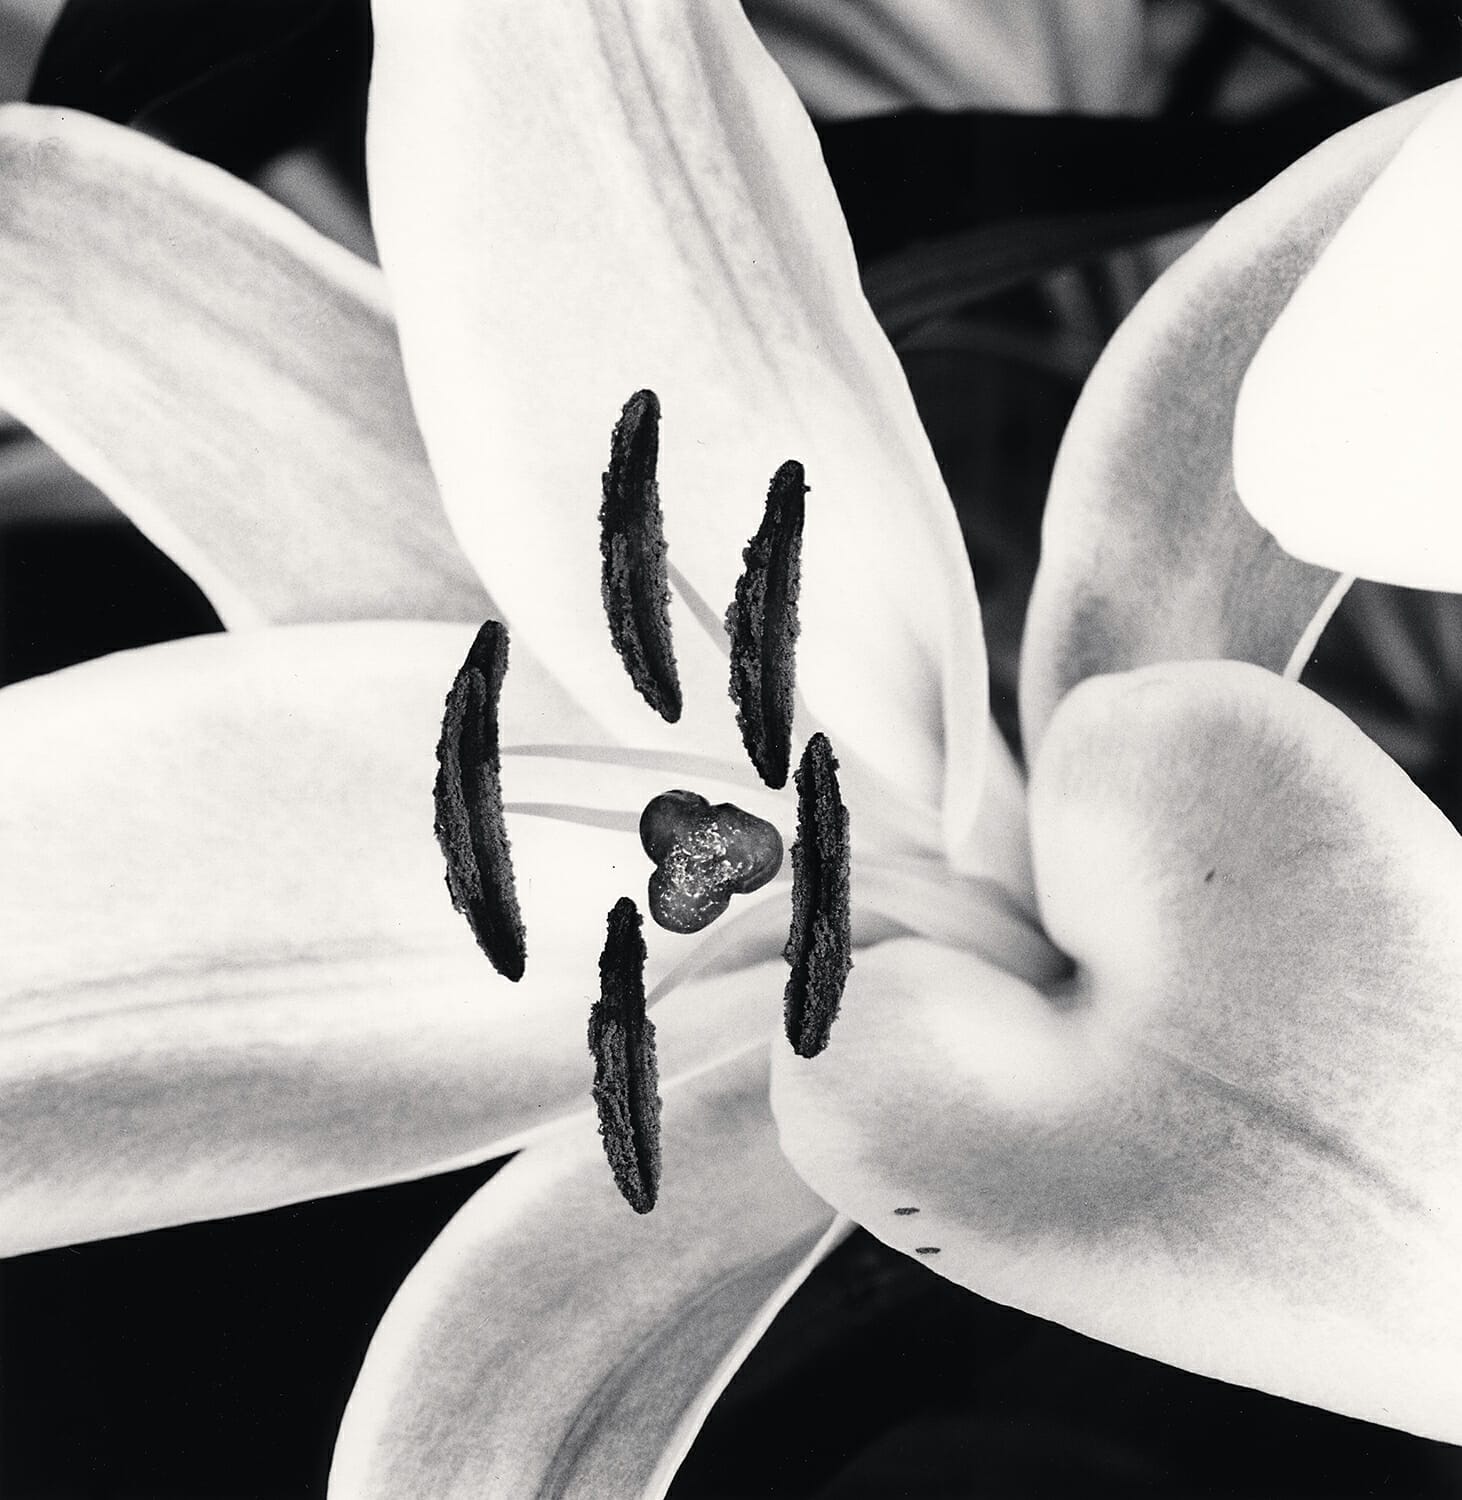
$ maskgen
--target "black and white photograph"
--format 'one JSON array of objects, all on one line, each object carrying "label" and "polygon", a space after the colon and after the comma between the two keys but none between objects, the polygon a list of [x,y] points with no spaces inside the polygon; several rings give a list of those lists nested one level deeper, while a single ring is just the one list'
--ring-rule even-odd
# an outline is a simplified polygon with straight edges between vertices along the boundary
[{"label": "black and white photograph", "polygon": [[0,0],[0,1498],[35,1500],[1462,1500],[1462,11],[1455,0]]}]

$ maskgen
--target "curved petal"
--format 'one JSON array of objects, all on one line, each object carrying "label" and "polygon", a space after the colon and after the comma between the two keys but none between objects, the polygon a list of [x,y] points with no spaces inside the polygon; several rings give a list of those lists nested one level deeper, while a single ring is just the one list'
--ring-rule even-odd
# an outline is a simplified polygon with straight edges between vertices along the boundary
[{"label": "curved petal", "polygon": [[[885,798],[943,812],[962,834],[974,816],[986,697],[977,607],[949,501],[899,367],[863,299],[846,230],[807,118],[733,0],[526,6],[505,0],[444,0],[430,7],[379,2],[370,135],[374,220],[399,319],[414,399],[453,525],[504,613],[598,719],[619,732],[697,748],[734,743],[721,624],[774,472],[785,459],[801,460],[811,487],[802,562],[798,736],[826,728],[850,778],[871,771]],[[613,655],[601,608],[596,516],[611,429],[627,396],[648,386],[663,402],[659,471],[675,597],[672,614],[687,711],[674,730],[654,724]]]},{"label": "curved petal", "polygon": [[1129,0],[1095,6],[1076,0],[984,0],[974,8],[964,0],[864,0],[858,5],[827,5],[824,0],[749,0],[746,9],[761,39],[785,71],[814,117],[833,119],[883,113],[917,106],[945,110],[982,108],[1023,111],[1119,112],[1128,107],[1141,62],[1142,10]]},{"label": "curved petal", "polygon": [[715,1398],[787,1298],[841,1234],[831,1210],[806,1189],[781,1158],[766,1103],[766,1055],[761,1051],[684,1086],[665,1101],[665,1187],[653,1213],[637,1217],[617,1194],[592,1127],[566,1133],[524,1153],[481,1189],[442,1234],[402,1288],[377,1331],[346,1413],[329,1488],[335,1497],[507,1495],[569,1497],[662,1496]]},{"label": "curved petal", "polygon": [[[502,778],[511,804],[507,819],[528,934],[529,974],[516,986],[493,973],[449,902],[433,831],[433,756],[445,692],[473,634],[460,626],[357,625],[303,627],[208,637],[108,658],[0,693],[0,921],[7,943],[0,997],[0,1245],[7,1252],[249,1210],[407,1176],[495,1153],[565,1113],[588,1107],[592,1070],[585,1030],[609,905],[649,873],[634,829],[648,787],[661,790],[664,771],[508,752]],[[785,884],[699,941],[655,934],[647,976],[655,991],[664,1077],[674,1077],[765,1036],[777,994],[702,992],[697,977],[776,955],[785,937]],[[519,742],[578,735],[578,715],[516,647],[503,695],[504,725]]]},{"label": "curved petal", "polygon": [[1034,771],[1031,794],[1037,880],[1050,933],[1077,962],[1075,982],[1043,990],[961,952],[905,942],[876,949],[855,968],[833,1043],[814,1064],[781,1057],[774,1103],[789,1156],[814,1188],[876,1233],[959,1283],[1101,1339],[1201,1372],[1439,1438],[1462,1439],[1462,839],[1406,778],[1338,712],[1305,690],[1242,663],[1155,667],[1082,685],[1057,713]]},{"label": "curved petal", "polygon": [[140,134],[79,113],[15,105],[0,112],[0,401],[105,493],[198,582],[228,625],[376,617],[475,620],[490,612],[485,594],[446,525],[413,421],[380,274],[314,232],[259,191]]},{"label": "curved petal", "polygon": [[951,862],[964,873],[988,877],[1001,883],[1024,908],[1034,912],[1035,902],[1029,845],[1026,780],[1023,772],[992,719],[990,726],[985,775],[978,817],[964,849],[950,850]]},{"label": "curved petal", "polygon": [[1299,558],[1384,582],[1452,591],[1462,589],[1462,522],[1457,499],[1462,458],[1457,441],[1457,413],[1462,407],[1462,285],[1456,273],[1462,253],[1462,86],[1453,84],[1382,171],[1285,306],[1252,361],[1239,395],[1234,434],[1234,473],[1240,496],[1255,520]]},{"label": "curved petal", "polygon": [[1062,695],[1086,676],[1167,660],[1231,657],[1282,671],[1302,660],[1341,593],[1336,574],[1295,560],[1252,520],[1234,494],[1231,461],[1234,405],[1245,368],[1293,291],[1372,180],[1441,97],[1434,91],[1370,118],[1329,140],[1225,217],[1149,291],[1103,354],[1078,403],[1058,457],[1043,532],[1042,556],[1030,610],[1022,663],[1021,707],[1026,746],[1032,750]]}]

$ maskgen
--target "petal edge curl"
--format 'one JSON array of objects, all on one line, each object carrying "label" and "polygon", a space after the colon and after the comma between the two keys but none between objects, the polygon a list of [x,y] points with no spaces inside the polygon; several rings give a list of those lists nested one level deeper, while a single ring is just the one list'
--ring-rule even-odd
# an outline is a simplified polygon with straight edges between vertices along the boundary
[{"label": "petal edge curl", "polygon": [[1118,1345],[1189,1369],[1445,1440],[1462,1440],[1462,955],[1462,840],[1405,776],[1337,712],[1307,691],[1244,663],[1152,667],[1083,683],[1056,714],[1033,772],[1031,803],[1038,889],[1048,930],[1077,963],[1076,980],[1044,990],[957,950],[902,941],[862,955],[849,987],[836,1046],[813,1066],[779,1056],[773,1102],[789,1157],[817,1191],[899,1249],[939,1245],[933,1269],[975,1290]]}]

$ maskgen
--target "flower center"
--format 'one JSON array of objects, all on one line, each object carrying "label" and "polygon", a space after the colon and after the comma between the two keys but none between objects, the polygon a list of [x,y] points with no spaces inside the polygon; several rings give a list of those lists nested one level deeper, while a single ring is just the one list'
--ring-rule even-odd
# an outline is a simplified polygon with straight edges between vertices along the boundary
[{"label": "flower center", "polygon": [[657,866],[649,881],[648,896],[651,915],[659,926],[676,933],[692,933],[703,929],[725,911],[733,894],[746,895],[766,885],[781,869],[784,848],[778,831],[769,823],[727,802],[714,806],[693,791],[671,790],[656,796],[643,810],[639,828],[642,847]]},{"label": "flower center", "polygon": [[[507,664],[507,627],[490,620],[482,627],[449,694],[437,753],[436,824],[452,900],[494,966],[511,981],[525,973],[526,945],[504,816],[497,704]],[[612,644],[641,698],[668,723],[678,722],[684,705],[671,635],[668,552],[658,486],[660,405],[653,391],[640,390],[627,401],[612,435],[600,512],[603,603]],[[807,489],[801,464],[788,460],[772,476],[762,523],[743,551],[744,569],[725,617],[730,698],[748,757],[765,785],[784,788],[791,763],[801,546]],[[825,733],[810,736],[796,771],[797,839],[792,851],[791,924],[784,955],[790,970],[784,993],[785,1031],[795,1052],[809,1059],[825,1048],[852,962],[849,817],[838,785],[838,764]],[[634,901],[624,896],[609,914],[600,965],[600,996],[591,1013],[587,1040],[596,1065],[593,1093],[606,1155],[620,1192],[637,1213],[653,1209],[660,1185],[660,1114],[654,1027],[646,1015],[642,921]],[[649,912],[660,927],[679,934],[698,933],[726,911],[732,896],[753,893],[778,875],[785,851],[776,827],[730,803],[712,805],[698,793],[676,788],[652,798],[640,816],[640,841],[655,867],[648,884]]]}]

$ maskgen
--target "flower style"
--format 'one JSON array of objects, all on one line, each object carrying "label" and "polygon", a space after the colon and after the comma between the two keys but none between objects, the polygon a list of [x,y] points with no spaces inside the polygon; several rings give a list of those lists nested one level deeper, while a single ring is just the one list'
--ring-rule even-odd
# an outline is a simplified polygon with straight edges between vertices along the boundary
[{"label": "flower style", "polygon": [[[1228,443],[1238,379],[1295,285],[1408,134],[1456,129],[1454,101],[1431,94],[1336,139],[1234,215],[1166,279],[1123,330],[1083,399],[1056,476],[1023,687],[1031,802],[988,723],[977,605],[941,482],[894,359],[862,299],[838,209],[801,110],[732,3],[378,5],[371,145],[374,213],[400,344],[377,276],[247,189],[150,142],[89,120],[22,108],[1,114],[1,399],[131,512],[210,592],[234,634],[114,657],[0,694],[9,840],[3,903],[15,941],[4,999],[5,1229],[9,1251],[274,1205],[526,1148],[465,1207],[409,1279],[378,1332],[343,1427],[333,1479],[340,1493],[660,1493],[729,1372],[851,1216],[958,1282],[1172,1362],[1445,1437],[1458,1432],[1456,835],[1341,716],[1274,674],[1302,657],[1338,591],[1335,574],[1285,555],[1234,500]],[[792,457],[808,474],[795,735],[829,734],[852,816],[856,962],[830,1047],[808,1061],[775,1044],[770,1117],[766,1052],[784,976],[785,877],[689,938],[652,932],[648,972],[665,1098],[663,1190],[645,1218],[619,1200],[589,1115],[584,1026],[608,909],[649,874],[634,832],[647,803],[676,785],[788,828],[786,800],[760,786],[735,734],[721,621],[772,472]],[[485,613],[514,629],[501,705],[502,787],[528,941],[518,985],[491,972],[443,893],[429,793],[442,696]],[[613,656],[601,609],[596,514],[610,430],[628,395],[652,386],[665,404],[660,459],[683,715],[670,726],[646,709]]]}]

